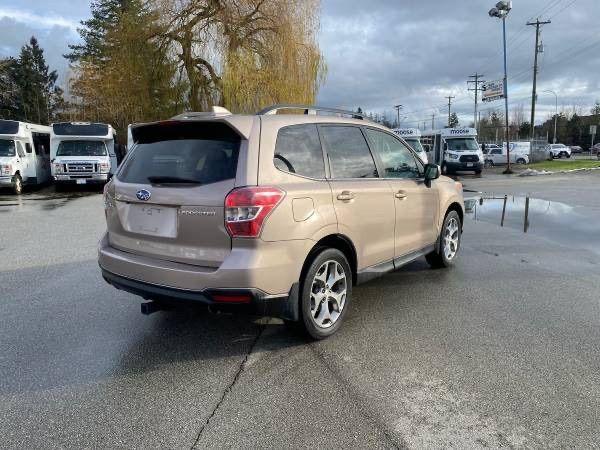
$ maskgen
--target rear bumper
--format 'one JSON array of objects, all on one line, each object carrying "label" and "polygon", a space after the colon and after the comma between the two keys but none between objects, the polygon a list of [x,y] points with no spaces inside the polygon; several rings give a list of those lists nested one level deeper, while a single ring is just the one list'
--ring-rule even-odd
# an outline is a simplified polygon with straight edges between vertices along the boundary
[{"label": "rear bumper", "polygon": [[222,302],[215,301],[215,294],[247,294],[251,297],[249,304],[228,306],[260,314],[296,320],[298,316],[297,285],[304,260],[295,256],[309,251],[311,247],[310,242],[301,241],[267,242],[257,243],[255,248],[247,248],[237,244],[219,268],[202,267],[163,260],[122,251],[111,246],[106,234],[99,243],[98,260],[106,281],[118,288],[151,300],[188,301],[223,307]]},{"label": "rear bumper", "polygon": [[[173,305],[189,304],[204,305],[218,310],[244,313],[262,316],[276,317],[294,321],[298,320],[298,283],[294,284],[286,296],[269,296],[257,289],[207,289],[200,291],[192,291],[179,289],[142,282],[117,275],[101,268],[102,275],[106,282],[116,288],[139,296],[147,300],[157,301]],[[233,300],[221,301],[217,299],[230,297]],[[234,301],[238,298],[249,298],[243,301]]]}]

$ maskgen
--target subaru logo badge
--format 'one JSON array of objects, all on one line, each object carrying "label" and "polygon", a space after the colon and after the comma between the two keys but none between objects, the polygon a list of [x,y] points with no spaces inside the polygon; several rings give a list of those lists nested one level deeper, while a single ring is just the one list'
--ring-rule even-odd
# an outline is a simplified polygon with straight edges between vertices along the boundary
[{"label": "subaru logo badge", "polygon": [[148,191],[144,189],[137,191],[136,196],[139,200],[144,201],[146,201],[150,199],[151,195],[152,194]]}]

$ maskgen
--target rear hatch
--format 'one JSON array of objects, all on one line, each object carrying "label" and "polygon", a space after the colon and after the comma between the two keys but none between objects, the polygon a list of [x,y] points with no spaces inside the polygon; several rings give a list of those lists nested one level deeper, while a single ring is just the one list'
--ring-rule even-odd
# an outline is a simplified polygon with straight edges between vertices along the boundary
[{"label": "rear hatch", "polygon": [[108,234],[110,245],[124,251],[166,260],[208,267],[219,267],[231,250],[231,239],[224,226],[224,198],[234,188],[241,138],[235,131],[224,122],[212,121],[169,121],[132,128],[132,134],[135,145],[119,170],[107,194],[114,198],[114,206],[107,210]]}]

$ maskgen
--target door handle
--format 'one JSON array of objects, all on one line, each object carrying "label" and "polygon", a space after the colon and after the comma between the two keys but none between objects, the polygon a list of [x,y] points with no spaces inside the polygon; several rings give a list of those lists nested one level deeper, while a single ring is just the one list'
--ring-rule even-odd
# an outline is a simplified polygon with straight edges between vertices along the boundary
[{"label": "door handle", "polygon": [[408,197],[408,195],[403,191],[397,191],[399,192],[395,193],[395,197],[399,199],[404,199]]},{"label": "door handle", "polygon": [[337,195],[337,199],[341,201],[349,201],[355,198],[355,194],[349,191],[344,191]]}]

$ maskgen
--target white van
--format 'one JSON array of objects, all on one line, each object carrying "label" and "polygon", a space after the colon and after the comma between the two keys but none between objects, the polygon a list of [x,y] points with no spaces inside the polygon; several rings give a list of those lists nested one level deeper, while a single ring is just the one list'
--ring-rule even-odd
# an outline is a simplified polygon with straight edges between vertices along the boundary
[{"label": "white van", "polygon": [[477,174],[481,174],[484,164],[483,154],[477,143],[477,131],[473,128],[444,128],[446,129],[425,131],[421,135],[421,141],[427,154],[429,162],[440,165],[443,174],[449,174],[458,171],[472,171]]},{"label": "white van", "polygon": [[115,172],[117,168],[116,133],[111,125],[100,123],[76,122],[66,122],[52,124],[51,145],[52,176],[57,184],[105,184]]},{"label": "white van", "polygon": [[404,139],[413,149],[424,163],[426,164],[428,163],[428,159],[420,140],[421,136],[420,130],[415,128],[396,128],[392,130],[392,131]]},{"label": "white van", "polygon": [[31,185],[42,184],[50,180],[50,127],[46,126],[8,120],[0,120],[0,187],[11,187],[16,194],[21,194],[24,185]]}]

